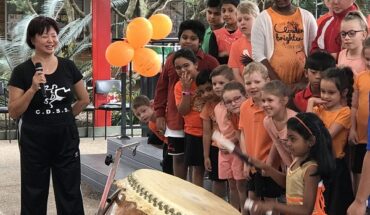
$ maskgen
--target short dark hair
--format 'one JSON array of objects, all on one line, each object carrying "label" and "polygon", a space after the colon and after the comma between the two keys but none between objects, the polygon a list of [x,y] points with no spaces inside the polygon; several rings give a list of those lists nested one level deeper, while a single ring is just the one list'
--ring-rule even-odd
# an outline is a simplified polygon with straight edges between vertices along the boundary
[{"label": "short dark hair", "polygon": [[231,4],[235,6],[235,7],[239,7],[238,6],[240,2],[239,0],[222,0],[221,2],[221,6],[225,4]]},{"label": "short dark hair", "polygon": [[210,77],[211,79],[216,76],[222,76],[226,78],[227,80],[231,81],[235,79],[235,77],[233,73],[232,69],[225,64],[221,65],[220,65],[213,69],[210,75]]},{"label": "short dark hair", "polygon": [[51,27],[52,28],[57,32],[55,33],[59,34],[59,28],[57,22],[53,19],[49,17],[43,16],[37,16],[31,20],[27,28],[27,34],[26,41],[28,45],[31,49],[35,49],[35,47],[32,42],[31,40],[35,37],[36,34],[41,35],[43,34],[45,30],[49,31]]},{"label": "short dark hair", "polygon": [[206,4],[207,7],[216,8],[220,8],[221,7],[220,0],[208,0]]},{"label": "short dark hair", "polygon": [[140,107],[143,106],[150,106],[150,101],[148,97],[144,95],[140,95],[136,97],[135,97],[132,104],[132,109],[135,110]]},{"label": "short dark hair", "polygon": [[196,86],[204,85],[204,84],[208,83],[212,84],[210,76],[211,72],[211,70],[207,69],[205,70],[200,71],[195,80]]},{"label": "short dark hair", "polygon": [[178,33],[178,38],[180,39],[183,32],[183,31],[187,30],[191,30],[193,32],[198,36],[200,43],[202,43],[205,32],[205,26],[200,21],[196,20],[184,20],[180,25]]},{"label": "short dark hair", "polygon": [[237,81],[232,81],[224,85],[224,88],[222,94],[222,96],[225,92],[235,90],[239,90],[242,95],[244,96],[248,95],[246,93],[245,86],[239,82]]},{"label": "short dark hair", "polygon": [[172,63],[174,64],[175,60],[178,58],[182,57],[189,60],[195,64],[198,60],[196,56],[192,50],[188,48],[183,48],[179,50],[174,53],[174,55]]},{"label": "short dark hair", "polygon": [[324,71],[329,68],[335,67],[336,65],[336,61],[333,56],[329,53],[325,51],[316,51],[308,56],[307,61],[306,59],[305,69],[311,69],[319,71]]}]

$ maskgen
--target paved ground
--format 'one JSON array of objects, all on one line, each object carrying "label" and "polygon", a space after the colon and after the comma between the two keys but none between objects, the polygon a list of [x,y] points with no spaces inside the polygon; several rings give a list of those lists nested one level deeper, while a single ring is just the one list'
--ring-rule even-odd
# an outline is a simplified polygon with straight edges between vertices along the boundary
[{"label": "paved ground", "polygon": [[[14,140],[10,143],[4,140],[0,140],[0,215],[12,215],[20,213],[20,169],[19,152],[17,142]],[[89,185],[82,183],[82,189],[84,201],[85,214],[90,215],[96,214],[99,203],[101,197],[101,193],[96,193]],[[106,140],[103,138],[96,138],[94,142],[91,138],[81,138],[81,146],[80,144],[81,154],[89,154],[106,153]],[[51,186],[48,205],[48,214],[52,215],[56,213],[54,197],[53,191]]]}]

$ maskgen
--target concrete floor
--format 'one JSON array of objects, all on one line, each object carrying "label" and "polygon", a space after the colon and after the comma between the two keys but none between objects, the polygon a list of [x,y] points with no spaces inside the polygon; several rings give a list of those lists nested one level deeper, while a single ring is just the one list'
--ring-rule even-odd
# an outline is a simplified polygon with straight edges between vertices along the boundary
[{"label": "concrete floor", "polygon": [[[6,140],[0,140],[0,215],[7,215],[20,214],[20,166],[18,145],[16,140],[14,140],[10,143]],[[90,215],[96,214],[101,196],[101,194],[96,192],[87,184],[82,182],[81,188],[83,193],[83,195],[85,214]],[[81,138],[81,142],[80,146],[81,154],[93,154],[106,153],[106,140],[103,138],[96,138],[93,142],[92,138]],[[56,214],[56,210],[52,185],[50,188],[48,206],[48,214],[52,215]]]}]

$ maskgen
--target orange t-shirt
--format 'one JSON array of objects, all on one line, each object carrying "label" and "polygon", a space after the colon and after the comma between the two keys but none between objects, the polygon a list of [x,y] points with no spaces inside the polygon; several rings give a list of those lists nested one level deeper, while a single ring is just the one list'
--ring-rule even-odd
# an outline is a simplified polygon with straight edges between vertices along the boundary
[{"label": "orange t-shirt", "polygon": [[239,39],[232,43],[230,53],[228,62],[228,66],[231,68],[238,68],[242,78],[243,76],[244,66],[241,61],[242,56],[248,55],[251,59],[252,57],[252,47],[250,41],[249,42],[245,35],[242,35]]},{"label": "orange t-shirt", "polygon": [[[191,86],[191,90],[190,90],[192,98],[191,101],[191,110],[187,115],[183,116],[184,120],[184,132],[188,134],[200,137],[203,135],[203,125],[201,117],[200,119],[200,114],[202,106],[201,101],[199,96],[196,96],[196,91],[197,87],[196,86],[195,81],[193,81]],[[178,106],[181,102],[183,96],[182,93],[182,86],[180,81],[178,81],[175,85],[175,98],[176,106]]]},{"label": "orange t-shirt", "polygon": [[358,139],[359,143],[365,143],[365,145],[368,141],[368,121],[365,119],[368,119],[369,113],[369,103],[368,98],[369,100],[370,84],[370,70],[367,70],[356,77],[354,87],[358,92],[358,108],[356,118],[356,122]]},{"label": "orange t-shirt", "polygon": [[218,51],[219,53],[224,52],[230,53],[230,51],[232,43],[242,36],[242,32],[238,29],[234,32],[232,33],[228,32],[226,28],[224,27],[213,31],[215,35],[217,44],[218,46]]},{"label": "orange t-shirt", "polygon": [[347,49],[344,49],[339,53],[338,58],[338,66],[347,66],[351,68],[355,76],[359,75],[360,73],[366,70],[366,65],[365,60],[362,56],[362,55],[358,58],[349,58],[347,55]]},{"label": "orange t-shirt", "polygon": [[305,60],[306,56],[304,50],[304,33],[302,20],[300,10],[297,8],[295,13],[289,16],[279,14],[275,11],[270,8],[266,10],[270,16],[272,21],[274,40],[274,51],[272,56],[269,62],[277,74],[284,83],[288,85],[291,85],[300,81],[304,76],[304,70]]},{"label": "orange t-shirt", "polygon": [[337,123],[343,126],[344,128],[332,139],[332,143],[333,153],[336,158],[343,158],[345,155],[344,149],[347,142],[349,131],[350,126],[351,128],[351,112],[350,107],[346,106],[334,111],[327,111],[322,105],[314,107],[314,111],[320,118],[324,123],[326,128],[330,128],[334,123]]},{"label": "orange t-shirt", "polygon": [[253,103],[252,98],[250,98],[243,102],[240,108],[240,113],[239,126],[240,130],[244,132],[244,136],[247,154],[252,157],[265,162],[267,159],[272,145],[272,141],[264,126],[263,122],[266,115],[265,114],[264,110]]},{"label": "orange t-shirt", "polygon": [[150,121],[149,120],[148,126],[151,131],[163,142],[167,144],[168,143],[167,139],[163,134],[159,133],[156,125],[156,122]]},{"label": "orange t-shirt", "polygon": [[[218,102],[207,102],[203,107],[201,112],[200,114],[200,118],[203,120],[207,121],[211,121],[212,129],[212,133],[216,130],[218,130],[218,128],[215,116],[214,109]],[[212,141],[212,145],[218,147],[216,142]]]}]

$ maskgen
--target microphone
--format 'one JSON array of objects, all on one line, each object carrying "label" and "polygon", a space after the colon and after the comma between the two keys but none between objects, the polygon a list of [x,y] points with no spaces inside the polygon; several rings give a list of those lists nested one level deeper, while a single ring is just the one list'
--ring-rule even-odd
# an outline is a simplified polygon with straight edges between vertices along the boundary
[{"label": "microphone", "polygon": [[[46,92],[45,86],[44,83],[40,83],[39,86],[40,84],[40,89],[43,97],[45,98],[47,97]],[[38,63],[35,63],[35,72],[43,71],[42,64],[40,62],[36,62]]]}]

